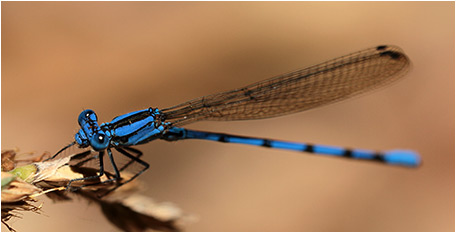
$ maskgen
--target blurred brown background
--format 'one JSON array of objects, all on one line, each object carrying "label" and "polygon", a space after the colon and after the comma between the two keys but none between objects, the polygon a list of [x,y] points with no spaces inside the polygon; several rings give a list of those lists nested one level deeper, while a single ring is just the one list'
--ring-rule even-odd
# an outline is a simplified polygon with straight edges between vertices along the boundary
[{"label": "blurred brown background", "polygon": [[[115,116],[151,106],[165,108],[197,97],[231,89],[352,52],[381,44],[393,44],[402,47],[412,61],[413,67],[405,79],[390,87],[352,100],[302,113],[267,120],[236,122],[204,122],[193,124],[189,128],[296,141],[374,149],[408,148],[417,150],[425,160],[421,168],[410,169],[248,146],[200,141],[168,142],[156,141],[139,147],[152,167],[140,177],[148,186],[147,194],[159,201],[171,201],[187,212],[199,216],[199,221],[186,226],[186,231],[454,231],[455,194],[454,159],[454,2],[137,2],[2,2],[2,149],[20,147],[21,151],[54,152],[70,142],[78,129],[77,117],[84,108],[96,110],[101,122],[109,121]],[[83,200],[65,203],[52,204],[50,200],[42,199],[44,215],[28,214],[10,223],[19,231],[117,231],[101,214],[98,207]]]}]

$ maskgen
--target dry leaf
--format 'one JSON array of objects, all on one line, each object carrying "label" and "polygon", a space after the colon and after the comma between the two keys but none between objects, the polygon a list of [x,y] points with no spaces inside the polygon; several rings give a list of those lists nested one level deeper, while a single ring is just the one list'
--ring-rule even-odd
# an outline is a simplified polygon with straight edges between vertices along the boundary
[{"label": "dry leaf", "polygon": [[[145,231],[149,230],[168,231],[180,231],[178,225],[190,220],[191,215],[186,215],[174,204],[166,202],[158,203],[148,197],[138,193],[142,187],[139,180],[134,180],[120,187],[101,199],[99,195],[112,190],[117,185],[115,181],[105,182],[114,176],[108,172],[103,176],[94,180],[74,180],[71,185],[80,188],[75,191],[63,191],[71,180],[97,175],[99,172],[99,168],[87,168],[78,163],[72,166],[69,165],[74,155],[44,162],[33,163],[13,169],[11,174],[2,172],[2,222],[11,229],[6,222],[12,217],[12,212],[23,210],[33,210],[30,203],[34,197],[45,194],[54,201],[71,200],[70,194],[76,194],[100,205],[101,209],[108,220],[123,231]],[[121,183],[134,176],[123,171]],[[14,166],[18,162],[14,158],[13,151],[5,151],[13,161]],[[76,154],[76,158],[82,156],[91,154]],[[10,204],[8,209],[3,209],[6,204]],[[5,159],[6,164],[12,164]]]}]

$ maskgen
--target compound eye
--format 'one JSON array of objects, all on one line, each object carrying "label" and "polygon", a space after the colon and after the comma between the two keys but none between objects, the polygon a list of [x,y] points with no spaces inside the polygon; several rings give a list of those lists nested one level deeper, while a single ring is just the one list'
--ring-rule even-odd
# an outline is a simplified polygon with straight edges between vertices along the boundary
[{"label": "compound eye", "polygon": [[110,139],[102,132],[98,132],[91,138],[90,143],[93,149],[97,151],[100,151],[106,149],[109,145]]},{"label": "compound eye", "polygon": [[81,112],[78,118],[78,122],[80,125],[84,125],[86,122],[91,120],[93,121],[97,121],[97,117],[94,111],[89,109],[88,109]]},{"label": "compound eye", "polygon": [[106,138],[104,134],[96,134],[96,138],[98,141],[98,143],[103,144],[104,143]]}]

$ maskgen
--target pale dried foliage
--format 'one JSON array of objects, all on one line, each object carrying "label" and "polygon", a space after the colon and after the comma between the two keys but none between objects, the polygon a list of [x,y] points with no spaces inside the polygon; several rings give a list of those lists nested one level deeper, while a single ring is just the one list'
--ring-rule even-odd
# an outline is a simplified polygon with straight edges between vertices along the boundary
[{"label": "pale dried foliage", "polygon": [[21,218],[21,213],[25,211],[40,212],[41,205],[36,206],[38,197],[44,195],[56,202],[72,200],[73,195],[79,196],[100,205],[102,212],[109,221],[123,231],[145,231],[149,230],[166,231],[179,231],[181,226],[186,223],[194,221],[194,217],[185,213],[172,203],[166,202],[158,203],[151,198],[140,193],[141,183],[135,180],[102,197],[100,197],[115,186],[115,182],[99,183],[109,178],[109,173],[101,178],[94,185],[94,181],[80,180],[70,185],[81,187],[73,192],[67,189],[68,182],[73,179],[82,178],[96,174],[98,169],[79,166],[71,166],[72,156],[42,162],[49,157],[49,152],[38,156],[20,160],[16,159],[16,150],[2,151],[2,223],[11,231],[16,231],[7,222],[14,217]]}]

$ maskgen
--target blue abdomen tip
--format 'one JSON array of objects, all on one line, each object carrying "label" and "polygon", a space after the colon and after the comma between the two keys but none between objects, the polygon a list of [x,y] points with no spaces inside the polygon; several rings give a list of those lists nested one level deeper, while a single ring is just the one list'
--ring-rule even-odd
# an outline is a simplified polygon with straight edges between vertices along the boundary
[{"label": "blue abdomen tip", "polygon": [[412,167],[416,167],[420,165],[421,163],[421,159],[418,153],[415,152],[410,150],[391,150],[393,151],[388,151],[384,153],[384,159],[386,163],[400,165]]}]

